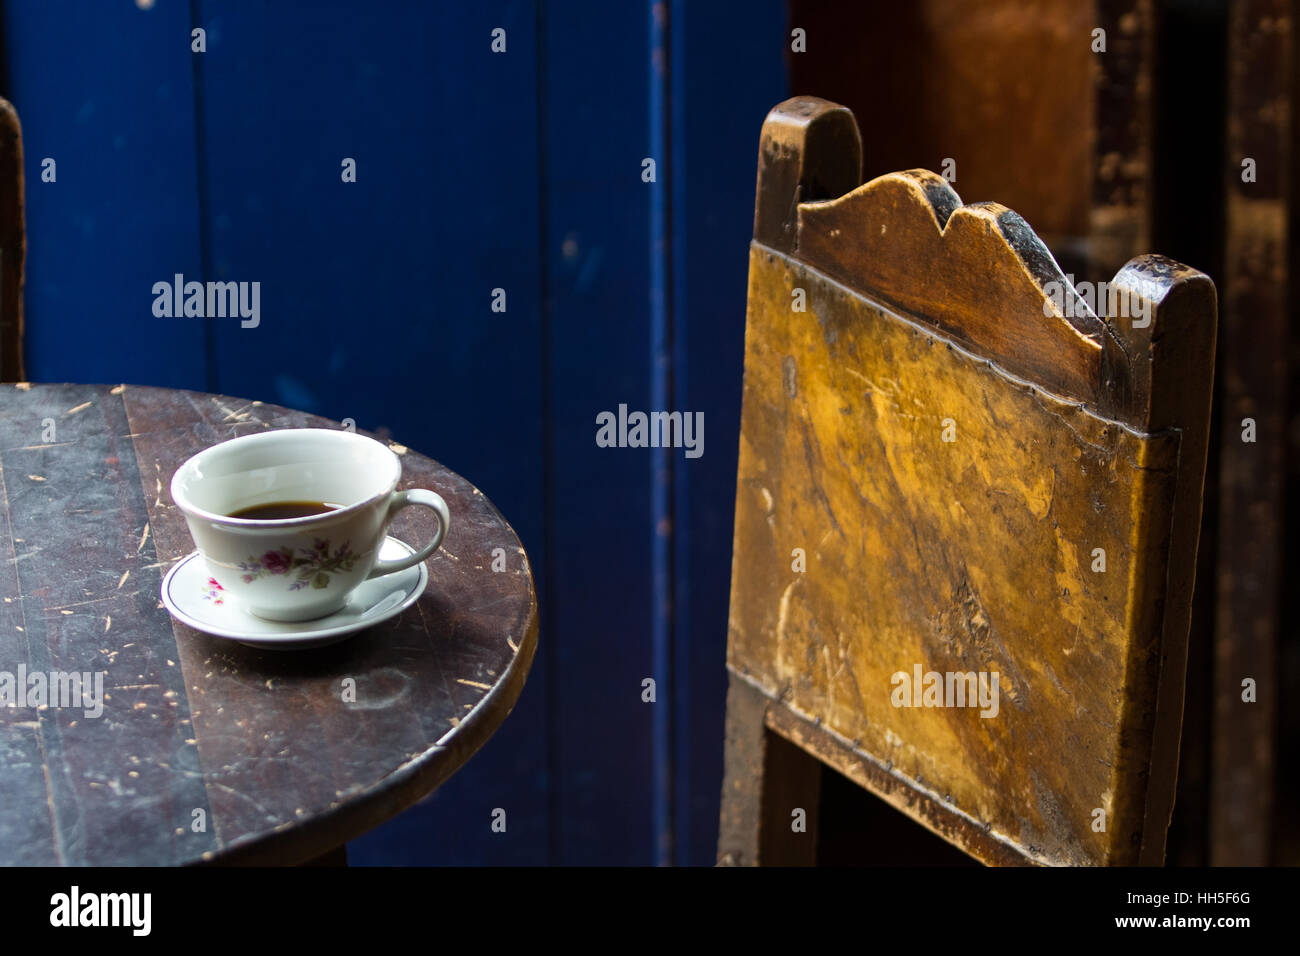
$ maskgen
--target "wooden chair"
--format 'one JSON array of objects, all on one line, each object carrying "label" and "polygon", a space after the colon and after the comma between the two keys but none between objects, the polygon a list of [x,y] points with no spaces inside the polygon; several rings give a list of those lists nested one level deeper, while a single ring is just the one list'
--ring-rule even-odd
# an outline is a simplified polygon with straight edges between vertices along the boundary
[{"label": "wooden chair", "polygon": [[1187,640],[1204,475],[1216,322],[1215,288],[1205,275],[1160,256],[1139,256],[1120,268],[1094,311],[1020,216],[993,202],[964,205],[945,180],[922,169],[890,174],[861,185],[861,138],[850,111],[810,96],[776,106],[763,125],[750,271],[728,650],[729,688],[719,862],[737,864],[814,862],[820,768],[832,767],[982,862],[993,864],[1160,864],[1177,774]]},{"label": "wooden chair", "polygon": [[8,101],[0,98],[0,381],[17,381],[23,379],[22,336],[23,331],[22,294],[25,253],[24,184],[21,130],[16,112]]},{"label": "wooden chair", "polygon": [[[1237,0],[1231,3],[1154,3],[1150,0],[914,0],[906,4],[827,4],[818,0],[789,0],[789,23],[805,30],[810,52],[787,57],[792,90],[819,92],[849,106],[870,135],[867,175],[915,166],[938,168],[951,157],[961,194],[995,196],[1028,219],[1065,271],[1091,281],[1107,280],[1130,258],[1155,246],[1210,269],[1219,290],[1216,412],[1212,422],[1187,675],[1189,704],[1185,712],[1177,801],[1168,847],[1169,860],[1184,865],[1292,865],[1300,861],[1300,829],[1287,824],[1300,797],[1295,748],[1300,712],[1276,704],[1300,693],[1300,670],[1288,664],[1284,581],[1296,578],[1300,556],[1287,546],[1286,522],[1278,520],[1288,484],[1300,478],[1288,425],[1300,412],[1300,389],[1290,387],[1292,239],[1298,204],[1293,169],[1297,88],[1292,76],[1295,44],[1291,0]],[[1243,676],[1259,680],[1258,701],[1241,701]],[[880,77],[885,77],[908,96],[880,96]],[[1251,418],[1259,439],[1242,441],[1244,418]]]}]

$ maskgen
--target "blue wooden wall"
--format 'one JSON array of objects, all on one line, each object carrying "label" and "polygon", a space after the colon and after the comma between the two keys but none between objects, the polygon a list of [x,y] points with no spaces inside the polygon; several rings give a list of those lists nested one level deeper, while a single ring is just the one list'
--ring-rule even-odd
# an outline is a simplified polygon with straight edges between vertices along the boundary
[{"label": "blue wooden wall", "polygon": [[[129,382],[201,389],[289,405],[384,432],[466,475],[498,505],[524,540],[538,583],[543,625],[538,656],[520,705],[485,749],[428,800],[349,846],[353,863],[629,864],[713,862],[721,775],[724,659],[749,236],[759,127],[768,108],[786,96],[787,15],[781,1],[725,2],[256,2],[252,0],[3,0],[1,91],[16,104],[25,130],[29,254],[26,291],[28,377],[35,381]],[[153,317],[151,286],[180,272],[188,278],[262,282],[261,322]],[[704,453],[596,447],[596,414],[627,408],[704,413]],[[507,833],[490,831],[492,808],[507,808]],[[205,30],[206,52],[190,52],[193,28]],[[41,182],[44,158],[56,160],[56,182]],[[356,160],[356,183],[342,182],[343,159]],[[491,52],[493,29],[505,29],[506,52]],[[656,702],[642,701],[644,678],[656,680]],[[655,182],[643,182],[644,159],[655,159]],[[495,289],[505,290],[506,311],[491,310]]]}]

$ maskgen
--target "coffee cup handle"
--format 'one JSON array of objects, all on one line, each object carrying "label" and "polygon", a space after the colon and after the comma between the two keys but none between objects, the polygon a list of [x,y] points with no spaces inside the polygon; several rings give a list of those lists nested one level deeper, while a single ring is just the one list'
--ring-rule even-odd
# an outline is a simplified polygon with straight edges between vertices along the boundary
[{"label": "coffee cup handle", "polygon": [[366,579],[378,577],[415,566],[427,558],[441,545],[448,527],[450,519],[448,507],[442,497],[435,493],[424,489],[415,489],[395,492],[390,501],[385,528],[399,510],[409,505],[421,505],[432,509],[438,516],[439,526],[434,538],[420,550],[404,558],[378,561]]}]

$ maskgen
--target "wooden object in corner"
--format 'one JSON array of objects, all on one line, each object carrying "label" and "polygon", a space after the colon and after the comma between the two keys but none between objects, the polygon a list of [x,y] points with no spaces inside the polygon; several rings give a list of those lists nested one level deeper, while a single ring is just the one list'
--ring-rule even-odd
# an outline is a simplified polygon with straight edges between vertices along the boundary
[{"label": "wooden object in corner", "polygon": [[[799,860],[788,845],[789,794],[815,794],[815,768],[784,758],[784,779],[770,780],[772,733],[838,770],[968,853],[988,863],[1126,864],[1162,862],[1177,767],[1188,622],[1201,503],[1216,317],[1215,289],[1205,275],[1159,256],[1140,256],[1123,267],[1100,295],[1072,287],[1026,222],[996,203],[966,206],[942,178],[918,169],[855,184],[847,174],[859,161],[842,106],[801,96],[775,108],[764,127],[750,274],[728,653],[730,683],[720,860],[763,863],[765,846]],[[931,672],[944,676],[943,706],[927,706],[921,692]],[[846,191],[810,202],[831,182]]]}]

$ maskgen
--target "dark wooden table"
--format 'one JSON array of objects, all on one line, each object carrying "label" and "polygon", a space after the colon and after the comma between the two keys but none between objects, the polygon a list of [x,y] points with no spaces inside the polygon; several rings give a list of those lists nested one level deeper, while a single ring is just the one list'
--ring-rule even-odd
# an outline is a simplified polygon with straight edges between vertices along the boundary
[{"label": "dark wooden table", "polygon": [[[428,561],[430,583],[420,600],[398,616],[333,646],[303,651],[261,651],[192,630],[172,619],[159,599],[161,577],[194,547],[182,515],[169,500],[169,478],[186,458],[210,444],[269,428],[341,426],[318,417],[261,403],[199,393],[137,386],[0,385],[0,672],[105,672],[103,715],[88,718],[81,708],[0,706],[0,864],[163,865],[203,862],[298,863],[320,858],[424,797],[467,761],[505,719],[522,690],[537,642],[538,613],[528,559],[511,527],[476,487],[436,462],[393,444],[403,461],[402,488],[428,487],[445,497],[453,519],[442,548]],[[427,509],[405,509],[391,530],[405,541],[428,540],[436,521]],[[504,548],[506,571],[492,571],[495,548]],[[344,699],[346,678],[355,680],[355,701]]]}]

